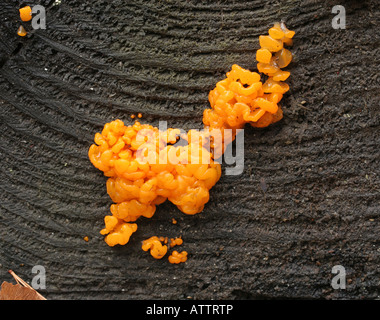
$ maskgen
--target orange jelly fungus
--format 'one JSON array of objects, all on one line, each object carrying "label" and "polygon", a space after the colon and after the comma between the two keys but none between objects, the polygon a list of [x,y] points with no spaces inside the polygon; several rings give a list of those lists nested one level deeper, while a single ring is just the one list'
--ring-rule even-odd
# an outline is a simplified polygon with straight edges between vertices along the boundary
[{"label": "orange jelly fungus", "polygon": [[[106,124],[101,132],[95,134],[94,143],[89,149],[88,156],[93,165],[104,173],[108,178],[106,185],[108,193],[114,203],[110,207],[111,215],[105,217],[105,227],[101,232],[105,237],[106,243],[111,246],[118,244],[123,245],[127,243],[130,237],[137,229],[136,220],[142,217],[151,218],[156,210],[156,206],[168,200],[178,207],[183,213],[191,215],[201,212],[209,199],[209,191],[221,177],[221,165],[213,159],[213,153],[217,147],[210,139],[207,130],[218,129],[231,129],[233,139],[237,129],[242,129],[247,122],[255,127],[266,127],[282,119],[283,115],[279,102],[290,87],[284,81],[290,76],[290,72],[281,70],[288,65],[292,59],[292,54],[284,46],[291,45],[294,32],[287,29],[284,23],[276,23],[269,31],[269,35],[259,37],[261,47],[256,54],[258,73],[247,70],[235,64],[222,80],[209,93],[208,99],[211,107],[204,110],[203,119],[205,130],[201,132],[194,130],[183,133],[178,129],[170,128],[163,132],[157,128],[137,121],[132,125],[127,126],[119,119]],[[167,252],[167,246],[162,244],[162,239],[153,237],[143,242],[143,250],[150,250],[154,257],[161,258]],[[187,259],[187,253],[174,253],[169,258],[174,264]],[[142,154],[147,155],[150,161],[144,162],[138,161],[137,157]],[[179,146],[175,144],[180,137],[188,144]],[[267,79],[263,84],[260,73],[265,74]],[[223,152],[226,139],[223,135],[222,144]],[[209,143],[210,148],[205,148],[205,143]],[[167,162],[160,162],[164,158]]]},{"label": "orange jelly fungus", "polygon": [[145,252],[146,251],[150,250],[151,255],[156,259],[161,259],[166,254],[168,249],[167,245],[163,245],[162,242],[164,242],[164,238],[159,238],[156,236],[154,236],[142,242],[142,248]]},{"label": "orange jelly fungus", "polygon": [[[188,142],[188,146],[173,146],[180,131],[176,129],[169,129],[163,132],[150,125],[143,125],[136,121],[133,126],[125,126],[121,120],[116,120],[105,125],[103,131],[95,135],[95,143],[90,148],[88,153],[90,160],[95,167],[104,172],[105,176],[109,177],[106,184],[108,193],[114,203],[110,209],[112,215],[105,217],[106,228],[102,230],[102,234],[108,234],[105,241],[110,245],[125,244],[131,233],[135,231],[137,227],[124,230],[123,225],[127,226],[141,217],[150,218],[155,214],[156,206],[167,200],[173,203],[183,212],[191,215],[201,212],[209,199],[209,190],[214,186],[221,176],[221,166],[211,158],[210,152],[201,145],[189,134],[183,136]],[[142,163],[136,159],[142,145],[150,151],[150,161]],[[157,160],[167,157],[166,165]],[[174,159],[184,160],[178,163],[174,163]],[[178,156],[176,157],[171,161],[173,155]],[[149,139],[142,138],[148,135]]]},{"label": "orange jelly fungus", "polygon": [[32,18],[32,10],[30,6],[26,6],[24,7],[19,9],[20,17],[22,21],[26,22],[31,20]]},{"label": "orange jelly fungus", "polygon": [[180,253],[174,250],[168,258],[169,262],[173,264],[178,264],[182,262],[186,262],[187,261],[187,257],[188,253],[185,251],[183,251]]},{"label": "orange jelly fungus", "polygon": [[209,98],[211,109],[204,109],[203,120],[204,125],[210,128],[241,129],[246,123],[250,123],[253,127],[265,127],[282,119],[283,115],[282,110],[278,104],[282,98],[283,94],[289,90],[289,86],[284,81],[290,76],[290,72],[281,70],[291,62],[292,58],[292,53],[283,46],[290,45],[294,32],[287,29],[284,23],[275,23],[273,27],[269,30],[269,35],[259,37],[261,48],[256,51],[257,68],[259,72],[265,74],[269,78],[262,84],[260,74],[242,68],[236,64],[232,66],[232,70],[226,74],[226,78],[218,82],[213,90],[210,91]]},{"label": "orange jelly fungus", "polygon": [[123,223],[123,220],[119,219],[115,216],[106,216],[104,220],[105,222],[105,228],[100,231],[101,235],[106,235],[105,241],[109,246],[113,246],[117,244],[124,245],[129,242],[129,239],[133,232],[137,231],[137,224]]},{"label": "orange jelly fungus", "polygon": [[18,35],[23,37],[26,36],[27,33],[24,27],[21,25],[18,29],[17,33]]},{"label": "orange jelly fungus", "polygon": [[182,238],[178,237],[180,238],[171,238],[170,241],[170,247],[173,248],[175,246],[184,244],[183,243],[183,242]]}]

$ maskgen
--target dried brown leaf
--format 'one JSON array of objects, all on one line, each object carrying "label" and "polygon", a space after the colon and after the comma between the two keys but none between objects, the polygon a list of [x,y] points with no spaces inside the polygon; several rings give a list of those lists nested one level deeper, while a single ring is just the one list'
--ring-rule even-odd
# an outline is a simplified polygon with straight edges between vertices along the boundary
[{"label": "dried brown leaf", "polygon": [[17,282],[17,284],[14,284],[4,281],[1,286],[0,295],[0,300],[46,300],[45,298],[29,285],[19,277],[12,271],[10,269],[9,274],[10,272]]},{"label": "dried brown leaf", "polygon": [[4,281],[1,286],[0,296],[0,300],[42,300],[41,296],[33,289],[28,288],[23,286],[19,284],[14,284],[7,282]]}]

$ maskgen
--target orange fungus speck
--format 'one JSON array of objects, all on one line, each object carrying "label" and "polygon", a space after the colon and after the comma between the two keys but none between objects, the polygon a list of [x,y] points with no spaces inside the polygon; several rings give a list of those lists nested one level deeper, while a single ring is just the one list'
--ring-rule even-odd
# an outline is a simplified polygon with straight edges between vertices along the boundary
[{"label": "orange fungus speck", "polygon": [[22,26],[20,26],[17,32],[18,35],[23,37],[26,36],[27,33],[24,27]]},{"label": "orange fungus speck", "polygon": [[182,245],[183,243],[183,242],[182,238],[171,238],[170,241],[170,247],[172,248],[177,245]]},{"label": "orange fungus speck", "polygon": [[22,21],[26,22],[31,20],[32,18],[32,10],[30,6],[26,6],[24,7],[19,9],[20,17]]}]

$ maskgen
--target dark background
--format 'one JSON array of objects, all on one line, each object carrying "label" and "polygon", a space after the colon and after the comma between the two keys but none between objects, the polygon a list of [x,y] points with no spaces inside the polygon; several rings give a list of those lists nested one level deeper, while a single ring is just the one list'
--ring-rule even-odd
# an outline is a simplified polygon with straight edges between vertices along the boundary
[{"label": "dark background", "polygon": [[[9,268],[30,283],[34,275],[31,271],[34,265],[43,265],[46,270],[46,289],[39,291],[48,299],[272,299],[276,298],[331,299],[379,299],[380,254],[379,239],[380,188],[379,177],[379,107],[380,19],[378,1],[148,1],[49,1],[21,2],[28,4],[42,4],[46,7],[47,29],[32,31],[29,23],[22,23],[29,32],[23,39],[16,34],[20,21],[17,1],[1,0],[0,8],[0,281],[12,281]],[[160,206],[152,219],[141,218],[137,223],[139,228],[125,247],[108,247],[99,233],[111,202],[105,187],[106,178],[88,161],[87,152],[95,133],[101,130],[105,123],[118,118],[131,125],[130,114],[143,113],[142,122],[157,125],[159,120],[167,120],[169,126],[187,129],[202,128],[202,111],[208,105],[207,94],[235,63],[252,70],[256,69],[255,53],[259,46],[257,37],[282,18],[296,33],[292,50],[295,59],[288,68],[290,91],[283,97],[284,120],[268,128],[258,129],[247,126],[245,132],[245,170],[240,176],[223,176],[211,192],[211,199],[201,214],[187,217],[168,201]],[[182,249],[189,252],[189,259],[185,264],[171,265],[166,258],[157,261],[141,249],[141,241],[153,235],[172,237],[182,235],[184,242]],[[343,265],[347,272],[347,289],[335,291],[331,286],[333,265]],[[336,4],[346,6],[346,30],[333,30],[331,9]],[[179,222],[176,226],[171,223],[172,216]]]}]

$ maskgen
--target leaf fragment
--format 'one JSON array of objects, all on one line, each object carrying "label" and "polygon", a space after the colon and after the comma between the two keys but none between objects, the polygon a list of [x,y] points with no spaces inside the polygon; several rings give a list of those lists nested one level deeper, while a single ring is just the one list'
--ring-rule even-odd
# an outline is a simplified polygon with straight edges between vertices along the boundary
[{"label": "leaf fragment", "polygon": [[47,300],[33,288],[23,280],[19,277],[11,270],[8,272],[13,276],[17,283],[18,284],[14,284],[4,281],[1,286],[0,293],[0,300]]}]

